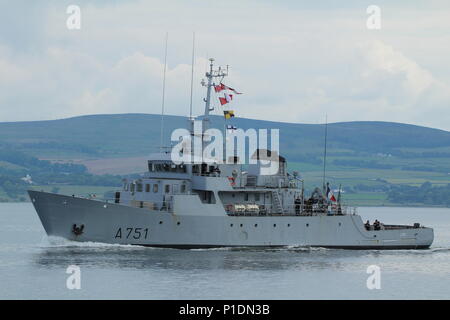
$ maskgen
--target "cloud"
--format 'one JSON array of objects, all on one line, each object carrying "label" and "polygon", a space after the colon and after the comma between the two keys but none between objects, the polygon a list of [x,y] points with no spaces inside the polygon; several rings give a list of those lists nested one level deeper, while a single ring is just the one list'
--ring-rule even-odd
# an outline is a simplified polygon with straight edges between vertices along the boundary
[{"label": "cloud", "polygon": [[30,78],[30,75],[28,71],[13,63],[6,59],[0,59],[0,85],[6,87],[10,86],[14,86],[15,84],[19,84],[26,80]]},{"label": "cloud", "polygon": [[401,82],[404,93],[412,98],[416,98],[437,82],[433,78],[430,72],[421,67],[414,61],[408,58],[403,54],[392,47],[380,41],[375,41],[363,44],[362,49],[364,56],[363,58],[366,65],[363,75],[362,73],[363,78],[379,77],[388,78],[397,78]]},{"label": "cloud", "polygon": [[94,93],[90,91],[86,91],[81,94],[81,96],[75,99],[71,103],[71,107],[76,110],[81,114],[112,113],[118,109],[120,110],[119,106],[120,106],[118,99],[115,93],[110,88],[106,88]]},{"label": "cloud", "polygon": [[[237,116],[293,122],[322,122],[326,112],[330,121],[377,120],[404,122],[449,129],[449,89],[450,77],[448,56],[450,47],[446,34],[450,24],[439,8],[426,10],[426,17],[419,17],[421,11],[382,2],[382,30],[374,32],[366,29],[367,14],[363,6],[353,1],[343,9],[328,5],[302,5],[295,2],[278,3],[233,1],[225,3],[143,1],[99,2],[80,1],[83,27],[78,31],[69,31],[65,26],[65,2],[42,2],[42,6],[32,6],[26,13],[22,25],[8,18],[8,28],[0,21],[7,35],[0,38],[0,121],[51,119],[84,114],[138,112],[159,113],[161,106],[164,42],[165,33],[169,31],[169,49],[166,88],[166,113],[186,116],[189,110],[192,31],[196,31],[197,44],[194,83],[194,110],[197,115],[203,111],[204,88],[199,85],[208,65],[207,57],[214,56],[219,64],[229,64],[231,68],[228,83],[246,93],[236,98],[233,106]],[[12,13],[23,10],[22,4],[10,4]],[[439,6],[449,6],[439,2]]]},{"label": "cloud", "polygon": [[364,84],[359,87],[359,91],[355,95],[377,100],[383,99],[384,103],[380,103],[381,108],[391,120],[400,121],[407,119],[412,122],[438,126],[444,129],[445,125],[430,112],[441,110],[441,115],[450,118],[450,111],[445,108],[450,101],[450,86],[434,77],[429,71],[401,52],[380,40],[364,43],[359,47],[362,57],[360,66],[361,72],[361,77],[353,82]]}]

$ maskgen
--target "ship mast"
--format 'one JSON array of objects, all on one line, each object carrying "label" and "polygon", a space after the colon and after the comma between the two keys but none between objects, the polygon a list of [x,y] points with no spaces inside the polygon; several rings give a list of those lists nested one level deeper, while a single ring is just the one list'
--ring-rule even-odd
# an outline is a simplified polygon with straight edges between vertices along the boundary
[{"label": "ship mast", "polygon": [[[201,142],[197,146],[201,145],[203,151],[205,146],[205,132],[210,126],[210,121],[209,117],[210,111],[214,111],[214,106],[212,106],[211,101],[211,91],[215,84],[214,79],[219,77],[219,84],[223,79],[224,77],[228,75],[228,65],[225,70],[219,67],[214,71],[214,59],[210,57],[209,62],[210,60],[209,70],[205,74],[207,81],[204,79],[202,79],[201,85],[207,88],[206,98],[204,98],[205,106],[202,122],[202,129],[201,136],[196,136],[195,132],[194,123],[194,118],[191,116],[189,120],[190,126],[191,136],[195,139],[201,138]],[[192,141],[193,145],[191,149],[195,155],[195,150],[196,143]],[[203,159],[203,152],[201,152],[202,156]]]},{"label": "ship mast", "polygon": [[211,90],[215,83],[213,82],[214,78],[220,78],[220,83],[224,77],[228,75],[228,65],[225,71],[220,67],[216,70],[213,69],[214,58],[210,58],[210,67],[209,72],[206,72],[205,75],[207,79],[207,84],[203,79],[202,85],[207,87],[206,99],[204,99],[205,105],[205,109],[203,117],[203,132],[209,128],[209,117],[210,111],[214,111],[214,106],[211,106]]}]

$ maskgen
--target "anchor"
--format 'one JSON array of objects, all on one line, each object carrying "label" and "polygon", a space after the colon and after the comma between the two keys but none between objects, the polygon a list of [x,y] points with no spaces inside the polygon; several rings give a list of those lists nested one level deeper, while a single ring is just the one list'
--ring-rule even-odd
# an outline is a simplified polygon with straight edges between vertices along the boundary
[{"label": "anchor", "polygon": [[82,234],[83,233],[84,225],[85,224],[81,224],[79,228],[76,224],[73,224],[72,231],[76,236],[78,236]]}]

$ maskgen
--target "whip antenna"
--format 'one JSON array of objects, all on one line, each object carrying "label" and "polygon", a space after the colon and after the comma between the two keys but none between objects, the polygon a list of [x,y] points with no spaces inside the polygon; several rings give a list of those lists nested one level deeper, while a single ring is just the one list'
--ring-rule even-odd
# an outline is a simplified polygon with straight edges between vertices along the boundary
[{"label": "whip antenna", "polygon": [[161,116],[161,128],[160,147],[160,152],[162,152],[163,146],[164,123],[164,115],[165,95],[165,85],[166,79],[167,59],[167,52],[168,36],[168,32],[166,33],[165,42],[165,50],[164,65],[163,78],[162,97]]},{"label": "whip antenna", "polygon": [[326,114],[325,129],[324,147],[324,152],[323,169],[323,188],[324,192],[326,192],[325,187],[325,182],[326,166],[327,148],[327,116]]},{"label": "whip antenna", "polygon": [[190,97],[190,108],[189,119],[192,119],[192,113],[193,95],[193,82],[194,70],[195,44],[195,32],[193,32],[192,52],[192,63],[191,74],[191,78]]}]

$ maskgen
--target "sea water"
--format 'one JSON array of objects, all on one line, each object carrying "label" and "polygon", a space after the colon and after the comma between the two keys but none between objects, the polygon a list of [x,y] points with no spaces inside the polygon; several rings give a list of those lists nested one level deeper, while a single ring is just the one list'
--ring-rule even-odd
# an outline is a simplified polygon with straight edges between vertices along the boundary
[{"label": "sea water", "polygon": [[[35,211],[30,203],[1,203],[0,208],[0,299],[450,299],[450,208],[421,208],[385,207],[359,208],[358,212],[364,221],[377,219],[386,224],[410,224],[417,222],[435,229],[435,241],[429,250],[396,250],[390,251],[368,250],[346,250],[290,247],[277,249],[230,248],[186,250],[153,248],[134,246],[110,245],[98,243],[80,243],[47,237]],[[69,265],[78,267],[80,289],[69,289],[66,282],[73,274],[67,273]],[[373,286],[373,276],[379,276],[379,286]],[[378,268],[379,274],[375,275],[371,266]]]}]

